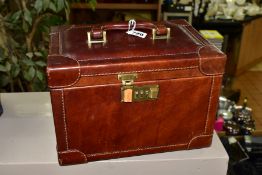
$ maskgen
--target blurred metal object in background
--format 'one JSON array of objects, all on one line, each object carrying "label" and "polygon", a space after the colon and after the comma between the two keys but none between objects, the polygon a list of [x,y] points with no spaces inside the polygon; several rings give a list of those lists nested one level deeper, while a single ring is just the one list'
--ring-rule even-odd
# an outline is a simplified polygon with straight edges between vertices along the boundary
[{"label": "blurred metal object in background", "polygon": [[235,104],[236,103],[232,101],[223,96],[219,97],[219,107],[217,113],[217,119],[221,118],[221,116],[224,120],[224,127],[223,127],[226,134],[227,135],[233,136],[240,135],[248,136],[252,134],[252,131],[256,130],[255,129],[255,122],[252,118],[252,109],[248,107],[247,106],[247,98],[244,99],[244,102],[242,106],[239,106]]}]

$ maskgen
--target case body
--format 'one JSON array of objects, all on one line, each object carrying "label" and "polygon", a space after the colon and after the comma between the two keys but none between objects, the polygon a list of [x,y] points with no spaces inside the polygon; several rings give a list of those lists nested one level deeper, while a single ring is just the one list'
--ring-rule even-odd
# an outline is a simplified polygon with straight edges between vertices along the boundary
[{"label": "case body", "polygon": [[[226,60],[226,56],[213,45],[208,42],[191,26],[183,20],[176,20],[157,23],[137,23],[137,29],[147,33],[147,37],[144,39],[126,34],[129,25],[116,23],[98,26],[88,25],[61,26],[52,28],[50,36],[50,46],[47,70],[56,133],[58,157],[60,165],[65,165],[81,163],[98,160],[178,150],[208,147],[211,143],[219,93]],[[101,38],[103,31],[106,31],[106,43],[99,43],[87,44],[87,32],[91,32],[92,39]],[[158,35],[166,35],[166,28],[170,28],[170,38],[152,40],[151,30],[156,29]],[[131,91],[124,91],[131,88]],[[143,93],[148,93],[144,97]],[[137,93],[141,96],[136,97]]]}]

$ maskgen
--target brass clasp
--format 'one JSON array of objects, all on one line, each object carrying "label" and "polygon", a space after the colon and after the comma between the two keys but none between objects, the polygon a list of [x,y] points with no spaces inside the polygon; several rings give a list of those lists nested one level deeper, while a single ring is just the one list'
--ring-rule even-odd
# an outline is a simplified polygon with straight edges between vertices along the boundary
[{"label": "brass clasp", "polygon": [[121,91],[121,102],[132,102],[149,100],[153,100],[158,98],[159,89],[159,85],[149,85],[137,86],[133,85],[134,81],[137,77],[137,74],[135,73],[133,74],[120,74],[118,75],[118,79],[122,82]]}]

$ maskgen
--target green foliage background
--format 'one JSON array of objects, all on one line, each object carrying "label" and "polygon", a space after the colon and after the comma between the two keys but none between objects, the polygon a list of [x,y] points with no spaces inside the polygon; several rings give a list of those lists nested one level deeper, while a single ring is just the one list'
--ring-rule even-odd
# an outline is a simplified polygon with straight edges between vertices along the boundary
[{"label": "green foliage background", "polygon": [[[45,75],[46,63],[46,59],[48,54],[49,34],[50,26],[65,24],[69,22],[70,7],[69,3],[72,2],[78,2],[81,0],[72,0],[70,2],[68,0],[14,0],[10,1],[6,0],[0,0],[0,92],[29,91],[43,91],[47,90],[46,73]],[[96,1],[94,0],[84,0],[85,2],[89,2],[94,8]]]}]

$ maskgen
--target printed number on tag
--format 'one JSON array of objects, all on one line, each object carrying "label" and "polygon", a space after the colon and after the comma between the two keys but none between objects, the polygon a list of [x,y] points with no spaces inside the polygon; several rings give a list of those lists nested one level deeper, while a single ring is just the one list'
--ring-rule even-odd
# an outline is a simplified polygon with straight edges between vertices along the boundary
[{"label": "printed number on tag", "polygon": [[130,35],[136,36],[141,38],[145,38],[147,35],[147,33],[135,30],[136,25],[136,21],[132,19],[133,20],[129,20],[129,22],[128,31],[126,33]]}]

